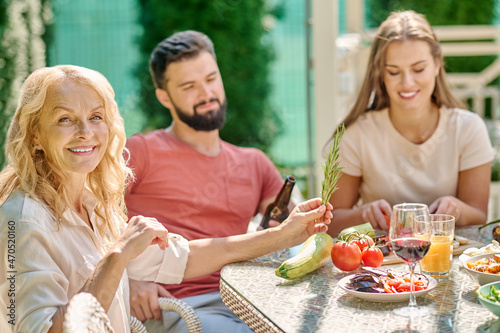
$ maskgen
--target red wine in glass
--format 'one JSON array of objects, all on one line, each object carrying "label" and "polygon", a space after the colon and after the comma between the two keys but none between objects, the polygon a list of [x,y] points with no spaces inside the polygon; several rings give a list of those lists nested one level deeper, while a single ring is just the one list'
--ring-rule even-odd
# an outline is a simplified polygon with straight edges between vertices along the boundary
[{"label": "red wine in glass", "polygon": [[431,228],[429,211],[427,205],[416,203],[405,203],[394,205],[393,207],[389,229],[389,237],[394,253],[407,263],[410,271],[410,298],[408,306],[392,310],[400,316],[409,317],[419,317],[430,313],[428,308],[418,307],[414,293],[414,270],[417,262],[421,260],[427,253],[430,247]]},{"label": "red wine in glass", "polygon": [[426,255],[430,247],[430,241],[422,240],[422,239],[407,237],[409,238],[400,238],[395,240],[391,242],[393,252],[395,252],[397,256],[409,264],[418,262]]}]

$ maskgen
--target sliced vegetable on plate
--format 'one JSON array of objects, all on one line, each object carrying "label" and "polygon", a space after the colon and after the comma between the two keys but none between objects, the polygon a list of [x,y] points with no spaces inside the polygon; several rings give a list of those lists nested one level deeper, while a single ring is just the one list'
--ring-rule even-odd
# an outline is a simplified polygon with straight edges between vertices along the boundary
[{"label": "sliced vegetable on plate", "polygon": [[[363,267],[361,273],[350,275],[340,280],[338,284],[340,288],[352,295],[365,300],[377,302],[398,302],[407,301],[410,296],[409,287],[410,289],[409,277],[409,273],[390,270],[385,271],[377,269]],[[418,297],[424,295],[429,292],[437,286],[437,281],[431,277],[421,274],[415,274],[415,296]]]}]

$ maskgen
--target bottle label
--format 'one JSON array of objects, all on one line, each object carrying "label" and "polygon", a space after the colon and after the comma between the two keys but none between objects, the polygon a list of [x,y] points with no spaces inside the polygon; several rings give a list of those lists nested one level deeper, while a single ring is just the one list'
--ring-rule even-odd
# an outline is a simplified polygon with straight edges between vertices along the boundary
[{"label": "bottle label", "polygon": [[282,216],[282,212],[280,208],[278,207],[274,207],[270,214],[273,219],[274,219],[280,216],[281,214]]}]

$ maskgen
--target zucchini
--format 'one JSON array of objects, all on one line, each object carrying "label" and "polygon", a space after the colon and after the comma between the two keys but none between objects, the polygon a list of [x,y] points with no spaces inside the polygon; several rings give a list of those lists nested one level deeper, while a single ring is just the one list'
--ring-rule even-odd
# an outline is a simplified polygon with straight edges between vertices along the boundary
[{"label": "zucchini", "polygon": [[295,279],[313,271],[321,267],[331,259],[331,253],[334,243],[332,237],[325,233],[317,233],[310,236],[305,242],[303,246],[297,254],[297,255],[283,262],[279,268],[275,272],[276,275],[285,279]]},{"label": "zucchini", "polygon": [[343,236],[348,234],[357,232],[358,233],[367,235],[371,237],[376,237],[375,232],[370,222],[367,222],[362,224],[354,226],[344,229],[339,233],[338,237],[339,239]]}]

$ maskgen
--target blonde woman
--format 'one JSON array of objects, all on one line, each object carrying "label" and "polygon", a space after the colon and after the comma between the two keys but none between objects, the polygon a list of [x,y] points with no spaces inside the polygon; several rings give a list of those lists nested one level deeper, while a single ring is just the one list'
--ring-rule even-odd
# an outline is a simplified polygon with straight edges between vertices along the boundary
[{"label": "blonde woman", "polygon": [[464,109],[464,104],[453,97],[447,84],[441,47],[431,27],[423,15],[411,11],[393,12],[380,26],[373,42],[364,81],[356,102],[344,121],[346,129],[341,145],[341,165],[345,167],[338,184],[339,190],[335,192],[330,201],[334,207],[333,222],[328,232],[335,236],[345,227],[369,221],[376,228],[387,230],[392,205],[403,202],[420,202],[429,205],[430,212],[455,215],[457,225],[483,224],[486,220],[492,158],[493,154],[485,124],[479,116]]},{"label": "blonde woman", "polygon": [[11,306],[2,316],[8,318],[11,329],[16,332],[61,332],[66,305],[74,294],[85,291],[93,294],[107,312],[115,332],[129,332],[129,298],[128,277],[164,283],[179,283],[182,279],[200,276],[219,269],[227,263],[252,258],[301,243],[314,232],[326,231],[326,227],[314,222],[326,213],[329,224],[331,206],[321,205],[320,199],[313,199],[297,206],[286,223],[276,228],[252,234],[188,242],[179,235],[171,234],[155,219],[140,216],[132,217],[127,224],[123,196],[126,181],[132,175],[124,159],[125,134],[122,120],[114,100],[114,93],[108,81],[98,72],[77,66],[57,66],[37,70],[28,77],[23,85],[18,106],[8,131],[7,150],[8,165],[0,174],[0,194],[2,201],[0,208],[0,295],[2,302]]}]

